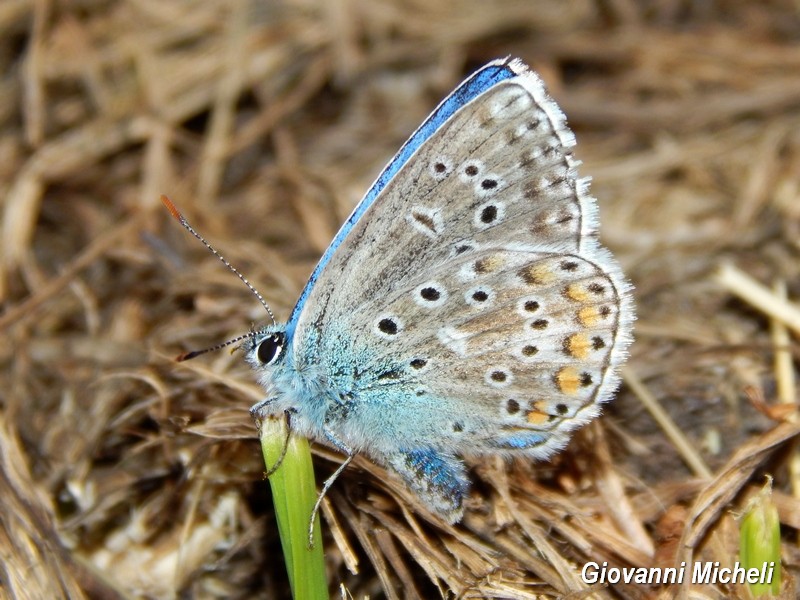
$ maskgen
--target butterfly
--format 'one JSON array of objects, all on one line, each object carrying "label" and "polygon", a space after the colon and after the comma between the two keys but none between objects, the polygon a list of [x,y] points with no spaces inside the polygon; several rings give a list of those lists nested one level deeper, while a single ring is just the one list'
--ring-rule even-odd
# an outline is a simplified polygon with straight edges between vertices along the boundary
[{"label": "butterfly", "polygon": [[548,96],[541,79],[517,58],[492,61],[460,84],[430,115],[391,160],[336,235],[313,272],[287,322],[270,325],[245,338],[242,349],[268,395],[250,410],[256,419],[288,415],[292,431],[334,447],[347,457],[321,493],[358,453],[396,474],[431,510],[450,523],[460,520],[471,483],[462,457],[488,455],[545,459],[565,446],[572,431],[596,417],[619,385],[618,368],[627,356],[634,318],[631,288],[611,254],[597,243],[597,207],[571,153],[576,140],[557,104]]}]

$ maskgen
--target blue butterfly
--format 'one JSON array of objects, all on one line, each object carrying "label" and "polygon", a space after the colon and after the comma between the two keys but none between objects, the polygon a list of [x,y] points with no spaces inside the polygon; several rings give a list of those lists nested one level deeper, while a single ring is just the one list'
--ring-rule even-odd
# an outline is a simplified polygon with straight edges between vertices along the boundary
[{"label": "blue butterfly", "polygon": [[544,459],[565,446],[572,431],[594,418],[619,385],[618,368],[626,357],[634,318],[631,289],[610,253],[598,245],[596,205],[571,153],[575,140],[560,109],[547,94],[540,79],[519,60],[504,59],[486,64],[451,93],[400,149],[341,228],[313,272],[287,322],[266,327],[244,341],[244,352],[269,396],[250,411],[257,418],[288,415],[293,431],[339,449],[347,458],[321,492],[359,452],[398,475],[432,510],[450,523],[460,520],[470,483],[462,457],[496,454]]}]

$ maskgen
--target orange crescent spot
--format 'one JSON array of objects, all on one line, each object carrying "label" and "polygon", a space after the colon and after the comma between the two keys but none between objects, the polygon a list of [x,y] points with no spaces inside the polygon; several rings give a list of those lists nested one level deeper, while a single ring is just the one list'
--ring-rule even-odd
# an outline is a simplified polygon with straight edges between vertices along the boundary
[{"label": "orange crescent spot", "polygon": [[582,284],[575,283],[567,286],[564,291],[565,295],[572,300],[577,302],[584,303],[589,300],[589,295],[586,289]]},{"label": "orange crescent spot", "polygon": [[567,338],[565,346],[569,354],[574,358],[583,359],[587,358],[589,354],[590,344],[588,336],[582,333],[577,333]]},{"label": "orange crescent spot", "polygon": [[597,324],[599,317],[599,312],[596,306],[590,306],[582,308],[578,312],[578,319],[581,324],[586,327],[591,327]]},{"label": "orange crescent spot", "polygon": [[549,420],[549,415],[535,410],[531,410],[526,413],[526,418],[528,423],[532,425],[539,425],[543,424]]},{"label": "orange crescent spot", "polygon": [[558,371],[555,378],[558,387],[561,392],[568,395],[575,395],[579,389],[580,381],[578,370],[573,367],[564,367]]}]

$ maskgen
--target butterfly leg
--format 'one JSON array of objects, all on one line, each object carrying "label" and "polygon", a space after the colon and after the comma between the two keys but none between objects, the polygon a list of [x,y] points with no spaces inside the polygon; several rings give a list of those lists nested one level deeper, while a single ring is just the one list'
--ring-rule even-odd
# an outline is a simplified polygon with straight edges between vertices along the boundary
[{"label": "butterfly leg", "polygon": [[249,412],[254,421],[258,424],[261,420],[270,415],[269,407],[274,401],[274,399],[268,397],[258,402],[251,407]]},{"label": "butterfly leg", "polygon": [[311,514],[308,533],[308,545],[310,549],[313,545],[313,533],[314,523],[320,508],[323,499],[327,492],[334,482],[355,457],[355,454],[349,454],[341,465],[337,469],[324,483],[319,493]]},{"label": "butterfly leg", "polygon": [[469,482],[464,465],[461,460],[452,455],[429,448],[392,453],[387,458],[388,465],[397,472],[431,509],[450,523],[458,521],[463,514],[463,502],[469,490]]},{"label": "butterfly leg", "polygon": [[[287,409],[284,413],[286,428],[286,434],[281,448],[281,452],[278,458],[272,467],[268,467],[268,469],[264,474],[264,478],[269,479],[280,467],[287,453],[290,439],[292,432],[290,416],[291,418],[291,413]],[[259,438],[261,438],[261,418],[256,417],[254,416],[256,423]],[[251,414],[253,413],[253,409],[251,409]]]},{"label": "butterfly leg", "polygon": [[[267,398],[255,404],[250,409],[250,414],[256,425],[259,439],[262,437],[262,421],[266,418],[272,418],[273,416],[270,412],[269,408],[273,401],[271,398]],[[290,437],[292,432],[290,419],[291,411],[287,410],[282,414],[285,418],[286,428],[286,435],[280,456],[274,465],[266,472],[265,477],[268,478],[280,467],[286,454]]]},{"label": "butterfly leg", "polygon": [[325,428],[324,432],[327,439],[334,447],[346,455],[346,459],[324,483],[319,493],[310,517],[308,533],[308,545],[310,549],[313,545],[313,531],[315,520],[319,511],[322,501],[327,492],[335,481],[352,461],[356,454],[355,451],[348,447],[345,443],[340,440],[329,430]]}]

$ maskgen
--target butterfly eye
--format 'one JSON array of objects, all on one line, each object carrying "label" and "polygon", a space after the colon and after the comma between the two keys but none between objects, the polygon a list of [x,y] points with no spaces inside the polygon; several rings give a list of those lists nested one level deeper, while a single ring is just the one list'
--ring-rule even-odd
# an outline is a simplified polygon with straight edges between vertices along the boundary
[{"label": "butterfly eye", "polygon": [[280,333],[276,333],[265,339],[258,345],[257,354],[258,359],[262,364],[267,365],[273,364],[281,354],[284,342],[284,335]]}]

